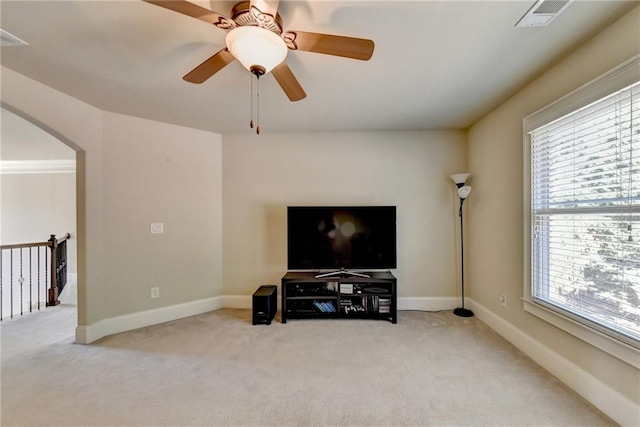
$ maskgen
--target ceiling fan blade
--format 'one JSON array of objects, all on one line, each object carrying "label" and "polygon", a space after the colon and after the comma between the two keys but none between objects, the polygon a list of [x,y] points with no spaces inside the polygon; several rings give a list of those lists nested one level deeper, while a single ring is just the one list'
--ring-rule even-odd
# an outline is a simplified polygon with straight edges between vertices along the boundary
[{"label": "ceiling fan blade", "polygon": [[289,49],[306,51],[331,55],[362,60],[369,60],[373,54],[374,48],[374,44],[373,40],[342,36],[296,31],[289,31],[282,35]]},{"label": "ceiling fan blade", "polygon": [[184,0],[143,0],[143,1],[195,18],[214,25],[215,26],[222,29],[230,29],[235,28],[236,24],[232,19],[225,16]]},{"label": "ceiling fan blade", "polygon": [[185,81],[198,84],[202,83],[219,71],[236,58],[225,48],[223,48],[183,77]]},{"label": "ceiling fan blade", "polygon": [[276,80],[292,103],[306,98],[306,94],[296,78],[284,60],[283,62],[274,68],[271,72]]}]

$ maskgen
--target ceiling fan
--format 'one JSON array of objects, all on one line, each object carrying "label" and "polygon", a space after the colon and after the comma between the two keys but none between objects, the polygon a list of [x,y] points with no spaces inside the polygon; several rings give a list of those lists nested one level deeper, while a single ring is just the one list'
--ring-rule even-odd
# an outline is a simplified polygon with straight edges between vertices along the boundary
[{"label": "ceiling fan", "polygon": [[375,46],[372,40],[342,36],[299,31],[284,31],[282,18],[277,12],[279,0],[261,0],[241,1],[234,6],[229,17],[183,0],[142,0],[144,1],[209,23],[220,29],[228,31],[225,47],[206,60],[183,77],[185,81],[193,83],[202,83],[237,58],[245,68],[258,77],[264,74],[271,72],[291,102],[306,98],[306,94],[285,61],[287,50],[299,50],[362,60],[370,60]]}]

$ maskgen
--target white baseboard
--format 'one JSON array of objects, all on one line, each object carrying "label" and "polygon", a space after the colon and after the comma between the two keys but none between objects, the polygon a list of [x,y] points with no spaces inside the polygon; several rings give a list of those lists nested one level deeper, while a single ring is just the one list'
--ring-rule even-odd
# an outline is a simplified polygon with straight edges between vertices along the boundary
[{"label": "white baseboard", "polygon": [[537,363],[604,413],[622,426],[638,426],[640,419],[640,406],[604,383],[575,364],[562,356],[483,306],[470,299],[472,309],[475,313],[476,317],[532,359]]},{"label": "white baseboard", "polygon": [[76,343],[81,344],[89,344],[103,337],[110,335],[178,319],[217,310],[223,307],[224,297],[214,297],[196,301],[129,314],[101,320],[89,326],[76,326]]},{"label": "white baseboard", "polygon": [[[226,296],[222,296],[222,308],[248,309],[252,309],[252,295],[228,295]],[[278,295],[278,300],[280,298]]]},{"label": "white baseboard", "polygon": [[[88,326],[76,326],[76,344],[88,344],[106,336],[156,324],[162,323],[207,312],[224,308],[249,309],[252,307],[252,295],[226,295],[151,310],[105,319]],[[398,298],[398,310],[417,310],[432,311],[452,309],[456,307],[457,299],[450,297],[438,297],[434,298],[420,297]]]}]

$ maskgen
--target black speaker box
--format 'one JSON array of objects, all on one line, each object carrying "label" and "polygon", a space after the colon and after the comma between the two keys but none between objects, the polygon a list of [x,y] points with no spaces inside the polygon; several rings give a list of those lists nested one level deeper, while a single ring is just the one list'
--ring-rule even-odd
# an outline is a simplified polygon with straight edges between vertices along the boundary
[{"label": "black speaker box", "polygon": [[253,312],[252,321],[253,325],[260,324],[265,324],[270,325],[277,311],[277,286],[273,285],[261,285],[255,292],[252,298]]}]

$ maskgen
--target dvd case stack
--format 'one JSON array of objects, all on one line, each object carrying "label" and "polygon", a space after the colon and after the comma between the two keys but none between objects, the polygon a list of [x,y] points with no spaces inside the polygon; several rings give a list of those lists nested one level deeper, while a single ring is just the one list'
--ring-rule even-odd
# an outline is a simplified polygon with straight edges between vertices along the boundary
[{"label": "dvd case stack", "polygon": [[321,312],[326,313],[335,313],[336,309],[334,305],[329,301],[314,301],[313,303],[315,307],[319,309]]}]

